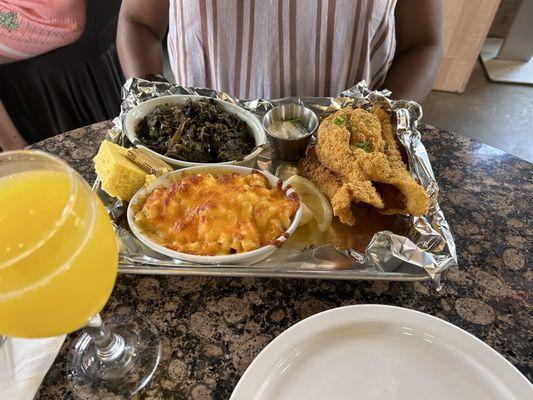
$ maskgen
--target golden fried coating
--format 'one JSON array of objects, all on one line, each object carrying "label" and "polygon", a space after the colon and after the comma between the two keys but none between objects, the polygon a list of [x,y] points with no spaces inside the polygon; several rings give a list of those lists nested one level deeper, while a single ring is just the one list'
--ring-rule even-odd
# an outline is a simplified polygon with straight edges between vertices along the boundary
[{"label": "golden fried coating", "polygon": [[[301,161],[300,167],[304,175],[316,184],[331,201],[334,212],[345,223],[351,225],[356,222],[350,210],[351,202],[363,202],[375,207],[383,214],[421,215],[427,212],[428,198],[424,189],[413,180],[402,160],[395,138],[389,115],[381,108],[377,107],[371,112],[360,109],[345,108],[328,117],[319,125],[316,152],[310,151],[307,158]],[[336,203],[333,207],[333,198]]]},{"label": "golden fried coating", "polygon": [[390,119],[388,113],[380,107],[375,107],[371,112],[376,116],[380,122],[382,130],[382,134],[385,144],[385,153],[388,160],[391,171],[387,182],[381,181],[392,185],[396,187],[404,194],[408,193],[405,199],[406,203],[403,210],[399,207],[395,209],[391,206],[381,211],[384,214],[392,215],[393,214],[406,214],[406,210],[410,215],[422,215],[426,213],[428,209],[429,201],[427,194],[421,186],[413,180],[405,164],[402,159],[402,156],[397,144]]},{"label": "golden fried coating", "polygon": [[342,223],[349,225],[353,225],[355,221],[350,209],[352,201],[350,194],[347,189],[346,185],[343,186],[342,181],[334,174],[326,168],[321,165],[311,148],[308,156],[300,161],[298,168],[300,174],[313,182],[317,186],[320,191],[326,195],[330,201],[334,215],[338,216]]},{"label": "golden fried coating", "polygon": [[[355,145],[350,147],[350,133],[345,124],[337,124],[333,122],[340,112],[331,115],[323,121],[319,128],[317,146],[315,147],[317,156],[320,163],[340,176],[343,182],[353,185],[363,201],[377,208],[384,208],[383,202],[374,187],[368,181],[368,176],[376,176],[385,172],[381,169],[386,165],[386,156],[378,151],[369,153]],[[365,133],[363,124],[358,125],[359,138],[364,141],[355,143],[369,143],[370,150],[383,145],[380,135],[380,127],[379,120],[371,114],[362,110],[355,110],[353,115],[346,109],[345,115],[340,115],[347,121],[358,115],[364,117],[370,128]],[[363,157],[365,162],[359,162]],[[364,111],[365,115],[359,112]]]},{"label": "golden fried coating", "polygon": [[370,147],[373,151],[377,150],[383,153],[384,143],[381,133],[381,127],[380,120],[373,115],[362,109],[352,109],[352,111],[343,115],[347,122],[344,126],[350,126],[349,139],[350,148],[357,148],[355,144],[359,143],[368,142]]},{"label": "golden fried coating", "polygon": [[385,142],[383,151],[386,155],[388,159],[389,163],[391,167],[397,166],[406,169],[406,167],[402,160],[402,156],[398,147],[396,141],[390,118],[387,112],[380,107],[374,107],[372,114],[379,120],[381,127],[381,136]]},{"label": "golden fried coating", "polygon": [[[355,187],[350,184],[346,184],[342,182],[341,178],[325,167],[319,162],[314,149],[310,149],[307,156],[299,162],[298,167],[300,174],[313,182],[329,199],[333,210],[334,215],[338,216],[342,223],[349,225],[355,225],[355,219],[351,210],[351,206],[353,202],[362,202],[369,203],[377,199],[368,197],[369,190],[365,190],[365,183],[359,187]],[[376,203],[378,207],[383,207],[382,201],[378,198]]]}]

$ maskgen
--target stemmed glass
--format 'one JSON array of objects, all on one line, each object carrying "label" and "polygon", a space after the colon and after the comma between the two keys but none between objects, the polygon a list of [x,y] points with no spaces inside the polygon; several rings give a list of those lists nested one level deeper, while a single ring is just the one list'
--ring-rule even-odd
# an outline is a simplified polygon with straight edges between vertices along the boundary
[{"label": "stemmed glass", "polygon": [[68,365],[68,377],[78,392],[99,394],[102,398],[109,394],[129,395],[136,393],[148,384],[156,369],[160,356],[160,343],[156,328],[139,315],[113,316],[104,324],[98,314],[109,298],[117,275],[118,247],[111,222],[102,204],[82,177],[60,159],[46,153],[37,151],[0,152],[0,335],[32,338],[54,336],[71,332],[86,326],[71,352]]}]

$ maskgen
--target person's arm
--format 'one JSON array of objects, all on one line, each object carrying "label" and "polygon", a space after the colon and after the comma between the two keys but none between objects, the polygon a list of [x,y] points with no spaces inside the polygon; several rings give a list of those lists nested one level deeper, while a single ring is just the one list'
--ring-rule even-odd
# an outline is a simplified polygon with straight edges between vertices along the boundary
[{"label": "person's arm", "polygon": [[442,46],[442,5],[440,0],[398,0],[395,13],[396,25],[396,36],[397,44],[395,57],[382,87],[392,91],[392,97],[398,99],[411,99],[421,103],[430,92],[441,61],[443,51]]},{"label": "person's arm", "polygon": [[169,4],[168,0],[122,0],[118,23],[116,40],[120,63],[125,77],[140,77],[150,74],[163,74],[163,61],[162,41],[168,27],[168,12]]},{"label": "person's arm", "polygon": [[4,151],[21,149],[28,145],[22,136],[18,131],[14,125],[12,121],[0,100],[0,146]]}]

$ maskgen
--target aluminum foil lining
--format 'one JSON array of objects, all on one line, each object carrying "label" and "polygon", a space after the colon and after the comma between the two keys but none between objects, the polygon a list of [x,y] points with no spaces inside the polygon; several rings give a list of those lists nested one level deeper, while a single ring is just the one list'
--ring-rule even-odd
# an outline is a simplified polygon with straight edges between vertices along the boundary
[{"label": "aluminum foil lining", "polygon": [[129,145],[121,129],[125,114],[139,103],[158,96],[176,94],[189,94],[206,96],[224,100],[243,107],[260,118],[275,105],[292,102],[299,103],[312,109],[320,120],[332,112],[348,105],[365,108],[377,104],[396,115],[396,134],[407,153],[411,174],[425,189],[429,196],[430,204],[428,213],[421,217],[410,217],[410,227],[407,235],[403,236],[387,231],[377,231],[363,253],[354,249],[339,249],[329,245],[299,250],[281,248],[270,258],[252,266],[217,266],[197,265],[171,259],[150,250],[134,237],[126,224],[124,204],[106,195],[100,188],[99,182],[95,182],[95,189],[103,201],[115,224],[117,234],[121,242],[121,264],[128,265],[127,271],[135,272],[136,267],[145,271],[153,265],[155,273],[180,273],[180,268],[188,274],[196,267],[204,270],[202,274],[209,274],[210,269],[215,272],[225,268],[229,275],[248,276],[318,276],[334,278],[336,273],[341,279],[376,279],[405,280],[430,278],[439,286],[441,273],[448,268],[457,265],[456,247],[447,222],[438,203],[438,188],[427,153],[417,127],[422,115],[422,108],[415,102],[389,99],[390,91],[370,91],[364,81],[341,93],[338,97],[265,99],[240,100],[226,93],[208,89],[188,88],[168,83],[154,82],[133,78],[127,81],[123,88],[123,99],[120,115],[113,121],[115,126],[109,132],[110,139],[121,144]]}]

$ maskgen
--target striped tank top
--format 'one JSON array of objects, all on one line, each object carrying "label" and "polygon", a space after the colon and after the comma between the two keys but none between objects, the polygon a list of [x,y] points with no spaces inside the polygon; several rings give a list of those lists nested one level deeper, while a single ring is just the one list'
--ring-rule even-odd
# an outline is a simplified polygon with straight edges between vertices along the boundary
[{"label": "striped tank top", "polygon": [[279,98],[289,96],[325,96],[336,95],[363,79],[374,88],[379,87],[384,80],[393,58],[396,45],[394,11],[397,0],[170,0],[168,50],[171,65],[176,82],[184,86],[208,87],[228,92],[240,98]]}]

